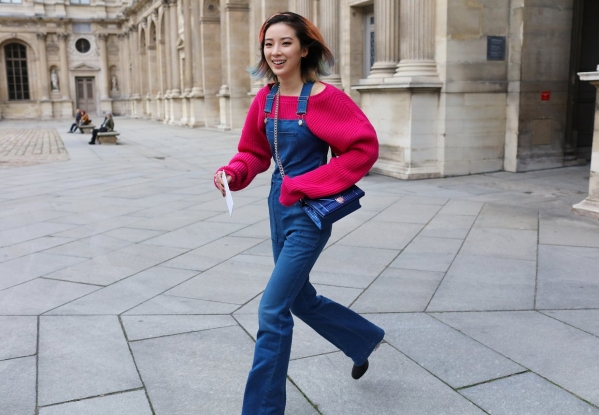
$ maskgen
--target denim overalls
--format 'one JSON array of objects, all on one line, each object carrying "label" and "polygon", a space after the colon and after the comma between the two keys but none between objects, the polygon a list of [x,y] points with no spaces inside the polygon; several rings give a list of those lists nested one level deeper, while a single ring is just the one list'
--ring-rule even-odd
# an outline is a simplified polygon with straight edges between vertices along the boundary
[{"label": "denim overalls", "polygon": [[[303,210],[300,201],[289,208],[280,204],[279,197],[282,181],[279,169],[275,168],[272,178],[270,194],[268,200],[272,243],[275,267],[265,290],[259,308],[259,325],[252,369],[249,374],[244,397],[242,415],[284,415],[286,398],[286,378],[292,341],[293,321],[290,311],[342,351],[358,365],[364,364],[373,349],[383,340],[384,331],[359,315],[345,307],[319,295],[309,281],[309,273],[330,237],[332,226],[319,230]],[[278,151],[285,173],[294,177],[313,170],[327,162],[328,144],[311,133],[303,119],[313,83],[305,83],[298,100],[297,119],[287,120],[278,120]],[[266,128],[267,137],[274,157],[274,120],[268,117]],[[278,87],[275,83],[268,96],[265,111],[265,116],[272,111]]]}]

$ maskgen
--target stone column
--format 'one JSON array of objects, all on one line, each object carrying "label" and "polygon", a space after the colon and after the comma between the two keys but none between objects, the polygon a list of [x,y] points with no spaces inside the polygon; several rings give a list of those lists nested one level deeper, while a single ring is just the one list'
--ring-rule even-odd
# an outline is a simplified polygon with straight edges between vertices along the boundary
[{"label": "stone column", "polygon": [[39,81],[39,89],[41,92],[40,106],[42,119],[50,119],[53,117],[52,108],[52,104],[49,98],[49,77],[46,46],[46,33],[37,33],[39,48],[39,70],[40,74]]},{"label": "stone column", "polygon": [[205,111],[202,66],[200,63],[202,55],[201,26],[200,23],[200,1],[194,0],[191,3],[189,23],[185,28],[185,42],[187,47],[187,35],[189,32],[189,38],[191,51],[189,60],[186,51],[186,68],[188,60],[191,73],[188,86],[192,89],[187,93],[188,105],[188,114],[187,125],[191,127],[204,126],[204,115]]},{"label": "stone column", "polygon": [[169,124],[180,124],[182,116],[181,97],[181,80],[179,54],[177,47],[179,35],[178,31],[177,0],[170,0],[169,15],[169,36],[170,42],[169,46],[170,50],[171,70],[171,84],[172,88],[170,92],[170,113]]},{"label": "stone column", "polygon": [[220,98],[218,95],[219,89],[222,84],[222,73],[214,68],[221,68],[223,48],[221,46],[224,42],[222,36],[219,0],[204,0],[200,13],[199,25],[200,29],[199,41],[201,42],[201,57],[196,64],[201,66],[203,95],[203,105],[204,105],[202,118],[205,126],[216,127],[220,122]]},{"label": "stone column", "polygon": [[49,98],[48,88],[49,84],[48,67],[47,61],[46,40],[46,33],[37,33],[36,35],[38,40],[39,48],[39,69],[40,73],[39,84],[39,88],[41,92],[41,100],[48,100]]},{"label": "stone column", "polygon": [[191,96],[193,85],[193,61],[194,57],[192,47],[192,34],[191,30],[192,24],[192,17],[191,0],[182,0],[179,7],[182,7],[183,17],[183,25],[184,57],[183,80],[184,81],[182,99],[182,114],[181,123],[184,125],[190,125],[192,119]]},{"label": "stone column", "polygon": [[169,13],[170,23],[168,28],[169,30],[170,45],[171,73],[171,83],[172,87],[171,92],[171,96],[179,97],[181,92],[180,66],[179,59],[179,53],[177,47],[179,34],[178,33],[177,4],[177,0],[172,0],[169,9]]},{"label": "stone column", "polygon": [[340,74],[339,56],[340,58],[339,37],[339,0],[326,0],[320,3],[320,28],[325,40],[335,57],[335,65],[330,70],[330,75],[324,78],[324,81],[333,85],[340,89],[344,88],[343,87]]},{"label": "stone column", "polygon": [[108,35],[101,33],[96,35],[99,44],[100,54],[100,83],[101,93],[100,108],[102,112],[108,112],[112,113],[112,100],[109,95],[110,76],[108,64],[108,56],[106,42]]},{"label": "stone column", "polygon": [[400,61],[394,76],[404,81],[417,83],[430,81],[439,82],[435,57],[435,0],[401,0],[400,21]]},{"label": "stone column", "polygon": [[139,38],[138,25],[130,25],[130,54],[129,58],[131,62],[131,91],[132,93],[130,98],[131,106],[131,112],[133,117],[143,117],[143,109],[141,93],[141,79],[139,59],[140,54],[139,45]]},{"label": "stone column", "polygon": [[220,124],[218,128],[222,130],[237,129],[242,127],[250,100],[248,94],[251,88],[250,81],[244,69],[249,63],[249,51],[247,45],[247,38],[249,31],[249,4],[231,0],[221,0],[221,25],[222,37],[224,44],[222,50],[222,84],[218,94],[220,107]]},{"label": "stone column", "polygon": [[599,219],[599,65],[596,72],[579,73],[580,79],[589,82],[597,88],[595,104],[595,111],[594,130],[592,148],[589,189],[589,194],[587,198],[581,202],[573,206],[573,212],[581,215]]},{"label": "stone column", "polygon": [[375,61],[368,78],[376,80],[382,78],[391,77],[395,72],[397,64],[399,60],[399,2],[396,0],[375,0],[374,5],[375,31]]},{"label": "stone column", "polygon": [[62,94],[62,100],[71,100],[70,94],[69,73],[68,63],[67,48],[67,42],[69,35],[68,33],[58,33],[59,45],[59,49],[61,70],[60,75],[60,91]]},{"label": "stone column", "polygon": [[184,87],[186,96],[191,93],[193,86],[193,62],[194,56],[192,48],[192,15],[191,0],[183,0],[184,31],[184,46],[185,58],[184,79],[185,83]]},{"label": "stone column", "polygon": [[[294,12],[304,17],[313,22],[313,0],[291,0],[289,9]],[[325,4],[327,2],[335,1],[336,0],[324,0]]]}]

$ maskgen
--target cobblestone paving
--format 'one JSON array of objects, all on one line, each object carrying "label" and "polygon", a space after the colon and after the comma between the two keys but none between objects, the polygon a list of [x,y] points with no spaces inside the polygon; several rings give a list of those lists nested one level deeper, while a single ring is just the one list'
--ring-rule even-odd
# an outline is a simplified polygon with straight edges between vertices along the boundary
[{"label": "cobblestone paving", "polygon": [[41,128],[31,129],[19,128],[0,129],[0,169],[58,161],[65,161],[69,159],[69,155],[61,138],[55,129]]}]

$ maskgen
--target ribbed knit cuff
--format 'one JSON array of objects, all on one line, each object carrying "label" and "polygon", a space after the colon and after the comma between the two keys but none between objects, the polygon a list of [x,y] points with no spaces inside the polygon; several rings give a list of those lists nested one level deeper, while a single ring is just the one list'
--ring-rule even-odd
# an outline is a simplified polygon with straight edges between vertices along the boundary
[{"label": "ribbed knit cuff", "polygon": [[285,176],[282,183],[279,201],[283,206],[289,207],[293,205],[297,202],[303,197],[304,197],[303,193],[298,190],[294,189],[293,179],[288,176]]}]

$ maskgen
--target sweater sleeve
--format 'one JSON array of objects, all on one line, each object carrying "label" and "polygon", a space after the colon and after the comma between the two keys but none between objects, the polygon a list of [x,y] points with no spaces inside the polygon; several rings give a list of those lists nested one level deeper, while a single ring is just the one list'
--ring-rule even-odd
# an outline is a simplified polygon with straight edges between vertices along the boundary
[{"label": "sweater sleeve", "polygon": [[232,176],[232,181],[229,185],[230,189],[234,191],[243,189],[249,185],[256,175],[267,170],[270,166],[271,154],[270,146],[266,137],[265,125],[263,121],[264,117],[263,113],[265,100],[268,93],[268,87],[264,87],[255,97],[249,109],[243,128],[238,146],[238,152],[230,161],[227,165],[220,168],[216,171],[223,170]]},{"label": "sweater sleeve", "polygon": [[[378,140],[374,128],[365,115],[353,101],[342,91],[335,90],[324,99],[310,99],[306,119],[306,124],[315,135],[329,144],[332,150],[338,157],[332,158],[328,164],[321,166],[316,169],[296,177],[285,176],[282,186],[280,200],[284,206],[291,206],[303,197],[317,198],[335,194],[348,188],[359,181],[370,169],[378,158]],[[335,88],[330,85],[326,88]]]}]

